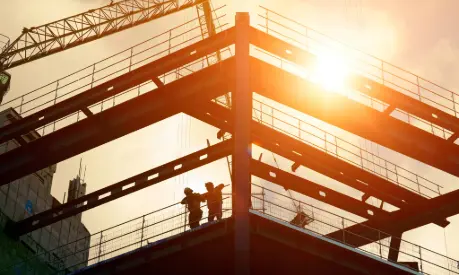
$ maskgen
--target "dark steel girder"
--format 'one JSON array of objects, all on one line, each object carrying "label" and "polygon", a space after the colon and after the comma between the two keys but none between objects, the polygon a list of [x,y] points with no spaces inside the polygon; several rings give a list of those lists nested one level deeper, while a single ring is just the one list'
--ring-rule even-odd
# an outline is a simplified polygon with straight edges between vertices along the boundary
[{"label": "dark steel girder", "polygon": [[[252,121],[252,135],[253,143],[264,148],[314,170],[361,191],[379,198],[400,208],[404,207],[408,203],[414,203],[427,199],[398,186],[384,179],[315,148],[312,146],[286,135],[271,128]],[[227,108],[211,102],[207,103],[200,102],[199,107],[192,110],[187,109],[185,112],[194,117],[225,131],[229,132],[233,132],[230,116],[230,112]]]},{"label": "dark steel girder", "polygon": [[418,160],[456,176],[459,176],[459,146],[417,128],[338,94],[325,92],[321,87],[291,74],[281,69],[252,57],[251,70],[263,77],[252,77],[253,90],[263,96],[345,130]]},{"label": "dark steel girder", "polygon": [[428,201],[415,205],[411,205],[405,208],[393,212],[390,217],[385,218],[378,220],[371,220],[349,227],[344,230],[339,230],[326,236],[340,241],[344,241],[348,244],[353,246],[358,247],[392,236],[398,236],[402,233],[428,224],[435,220],[444,219],[459,214],[459,190],[454,191],[428,200]]},{"label": "dark steel girder", "polygon": [[181,174],[223,158],[231,154],[233,143],[232,139],[230,139],[198,151],[183,157],[124,180],[101,189],[94,192],[25,219],[18,222],[7,225],[7,231],[10,236],[17,237],[23,235],[61,220],[75,215],[140,190]]},{"label": "dark steel girder", "polygon": [[[281,186],[288,190],[294,191],[336,207],[364,218],[369,219],[384,217],[388,217],[391,213],[379,208],[343,194],[334,190],[318,184],[306,179],[284,171],[259,161],[252,159],[251,166],[251,171],[253,175]],[[323,191],[324,197],[319,193]],[[372,216],[369,212],[369,210],[373,212]]]},{"label": "dark steel girder", "polygon": [[[266,149],[312,169],[331,178],[341,182],[394,205],[400,208],[404,208],[408,205],[416,205],[422,202],[426,202],[427,199],[389,182],[384,179],[330,155],[309,145],[256,122],[252,120],[252,139],[253,143]],[[230,116],[230,111],[226,108],[215,103],[210,102],[206,103],[200,102],[196,108],[189,108],[184,112],[204,122],[230,133],[233,131]],[[444,227],[450,222],[441,217],[430,221]],[[378,218],[376,214],[374,218]]]},{"label": "dark steel girder", "polygon": [[[350,86],[363,93],[389,104],[388,110],[385,114],[389,115],[396,108],[400,109],[425,120],[442,127],[455,133],[459,133],[459,119],[437,108],[433,107],[418,100],[396,91],[391,88],[359,75],[353,75],[348,83]],[[301,66],[308,67],[313,66],[317,59],[316,56],[304,50],[279,39],[257,29],[252,27],[250,37],[252,44],[268,52],[285,59],[293,62]],[[450,143],[454,142],[455,138],[449,140]]]},{"label": "dark steel girder", "polygon": [[218,66],[212,66],[173,82],[158,89],[135,98],[52,133],[30,143],[0,155],[0,185],[6,184],[16,179],[76,155],[133,132],[176,114],[197,101],[201,100],[205,101],[222,95],[230,89],[229,84],[234,82],[231,74],[223,73],[234,70],[234,57],[221,62]]},{"label": "dark steel girder", "polygon": [[45,109],[32,114],[4,127],[0,128],[0,144],[14,138],[18,138],[23,135],[29,132],[80,110],[87,114],[88,107],[94,104],[121,93],[135,86],[153,79],[158,87],[164,86],[156,77],[172,70],[190,63],[229,45],[234,44],[235,34],[234,27],[202,41],[193,44],[141,67],[130,72],[108,81]]}]

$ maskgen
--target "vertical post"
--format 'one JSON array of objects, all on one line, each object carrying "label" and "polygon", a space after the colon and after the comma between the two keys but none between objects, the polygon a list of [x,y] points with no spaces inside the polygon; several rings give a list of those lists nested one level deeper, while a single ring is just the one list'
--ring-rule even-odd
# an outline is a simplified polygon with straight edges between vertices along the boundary
[{"label": "vertical post", "polygon": [[141,248],[143,244],[144,232],[145,220],[145,216],[146,215],[142,216],[142,221],[141,236],[140,246]]},{"label": "vertical post", "polygon": [[252,93],[249,86],[249,26],[250,20],[249,13],[236,13],[236,41],[235,45],[236,53],[236,88],[234,94],[233,104],[234,130],[233,173],[234,178],[233,185],[233,214],[235,225],[234,254],[235,252],[234,273],[240,275],[246,275],[250,274],[250,234],[249,211],[251,196],[251,177],[250,170],[251,150],[250,127],[252,119]]}]

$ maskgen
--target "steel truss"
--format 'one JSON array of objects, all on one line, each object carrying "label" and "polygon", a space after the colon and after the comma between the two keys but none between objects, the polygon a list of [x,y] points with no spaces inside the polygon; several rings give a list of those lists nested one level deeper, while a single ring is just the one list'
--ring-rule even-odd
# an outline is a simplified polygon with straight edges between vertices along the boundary
[{"label": "steel truss", "polygon": [[124,0],[97,9],[93,9],[85,12],[38,27],[24,28],[22,35],[13,41],[0,55],[0,71],[6,70],[61,51],[98,39],[153,20],[206,2],[206,0],[187,0],[180,4],[179,1],[171,0]]}]

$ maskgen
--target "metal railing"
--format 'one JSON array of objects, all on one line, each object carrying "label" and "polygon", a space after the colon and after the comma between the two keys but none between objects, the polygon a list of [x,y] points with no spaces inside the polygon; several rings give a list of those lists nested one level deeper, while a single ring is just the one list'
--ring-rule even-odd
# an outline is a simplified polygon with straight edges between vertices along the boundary
[{"label": "metal railing", "polygon": [[[34,262],[38,259],[47,263],[50,269],[48,274],[66,274],[107,260],[149,245],[153,245],[154,243],[185,232],[188,230],[188,212],[184,206],[179,203],[176,203],[112,227],[103,230],[90,236],[91,243],[89,248],[81,250],[77,249],[76,243],[84,239],[77,240],[49,251],[34,256],[22,262],[9,266],[0,268],[0,274],[13,274],[19,270],[21,274],[40,275],[44,275],[43,270],[39,271],[35,271],[29,264]],[[224,210],[223,217],[226,218],[230,216],[230,201],[227,196],[224,199]],[[201,206],[204,213],[201,223],[207,219],[207,206]],[[87,259],[87,261],[68,261],[67,258],[77,258],[76,256]],[[56,254],[63,255],[56,258]]]},{"label": "metal railing", "polygon": [[[329,51],[338,53],[347,59],[345,65],[355,73],[374,81],[429,105],[458,118],[459,102],[459,94],[436,84],[419,76],[387,62],[376,57],[355,49],[328,36],[280,14],[261,6],[262,14],[257,14],[261,22],[257,24],[257,28],[269,34],[307,51],[319,57],[325,51]],[[429,131],[436,135],[450,137],[452,133],[438,126],[407,113],[396,109],[400,113],[408,117],[409,123],[411,119],[417,122],[430,125]],[[364,96],[382,104],[382,102],[367,95]],[[301,64],[306,66],[309,64]]]},{"label": "metal railing", "polygon": [[[23,117],[30,115],[76,95],[93,87],[122,75],[197,42],[202,40],[199,24],[199,19],[195,18],[176,27],[164,32],[134,46],[95,63],[19,97],[7,101],[0,105],[0,112],[11,107]],[[148,81],[115,96],[108,98],[89,107],[93,113],[97,113],[145,93],[153,90],[157,87],[152,81]],[[208,66],[206,56],[196,61],[159,76],[163,83],[167,84]],[[86,117],[83,112],[79,111],[48,124],[36,130],[40,134],[45,135],[76,122]],[[221,49],[222,60],[232,55],[230,48]],[[216,27],[217,32],[224,30],[228,24],[223,24]],[[214,19],[218,22],[227,15],[219,15]],[[213,10],[214,15],[226,6],[222,6]],[[191,24],[194,27],[188,28]]]},{"label": "metal railing", "polygon": [[[101,231],[91,235],[91,244],[89,248],[77,251],[75,243],[82,240],[77,240],[55,249],[32,257],[22,262],[6,267],[0,268],[0,274],[13,274],[18,270],[26,274],[38,274],[27,265],[38,259],[48,263],[51,268],[49,274],[67,274],[73,271],[100,263],[129,252],[133,252],[140,248],[153,245],[170,237],[184,233],[187,229],[187,212],[183,205],[177,203]],[[285,195],[256,184],[252,184],[252,189],[262,189],[261,193],[252,193],[252,210],[283,221],[290,222],[300,209],[312,218],[310,223],[303,230],[307,230],[329,238],[328,234],[338,231],[343,230],[348,234],[355,234],[345,229],[351,226],[357,226],[356,222],[302,201],[294,199],[297,204],[292,204],[292,198]],[[456,265],[458,261],[401,239],[401,245],[399,251],[399,261],[411,261],[418,262],[422,272],[430,274],[459,274],[459,270]],[[369,240],[371,244],[358,249],[387,260],[390,247],[389,241],[390,235],[376,229],[365,227],[365,229],[378,232],[379,240]],[[53,257],[58,250],[64,258],[80,254],[87,258],[87,262],[77,262],[67,265],[63,265],[65,259]],[[223,218],[231,217],[231,201],[225,192],[223,211]],[[207,214],[207,207],[203,205],[204,218]],[[341,243],[347,244],[345,240]]]},{"label": "metal railing", "polygon": [[[258,100],[254,98],[252,118],[262,124],[270,127],[289,136],[313,146],[313,147],[354,165],[364,170],[420,195],[427,198],[431,198],[436,196],[441,195],[441,186],[413,172],[372,153],[350,142],[325,131],[314,125],[295,117]],[[220,100],[214,100],[221,105],[225,106]]]},{"label": "metal railing", "polygon": [[[398,238],[377,229],[371,228],[308,203],[298,200],[294,200],[307,215],[311,216],[312,222],[299,230],[306,230],[341,243],[348,245],[345,238],[337,240],[331,238],[329,234],[334,232],[341,231],[345,234],[365,240],[372,243],[361,247],[355,248],[385,260],[388,260],[389,249],[398,251],[398,262],[417,262],[421,272],[425,274],[459,274],[458,261],[402,239],[400,249],[390,248],[390,238]],[[252,207],[257,208],[263,204],[263,211],[257,209],[262,215],[266,215],[288,224],[293,220],[298,211],[291,202],[292,198],[264,187],[265,194],[264,199],[252,196]],[[362,232],[357,229],[354,231],[346,230],[351,226],[361,226],[366,231],[376,232],[378,236],[378,240],[372,240],[352,232]],[[262,188],[259,186],[254,184],[255,187]],[[353,247],[351,242],[349,245]]]}]

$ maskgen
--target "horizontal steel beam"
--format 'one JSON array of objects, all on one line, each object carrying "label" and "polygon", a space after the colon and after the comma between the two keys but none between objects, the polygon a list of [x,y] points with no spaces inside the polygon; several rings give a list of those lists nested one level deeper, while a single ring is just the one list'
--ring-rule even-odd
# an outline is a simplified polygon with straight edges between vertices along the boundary
[{"label": "horizontal steel beam", "polygon": [[94,192],[25,219],[18,222],[7,225],[7,231],[10,236],[17,237],[23,235],[61,220],[75,215],[140,190],[181,174],[223,158],[231,154],[232,150],[232,140],[230,139],[198,151],[142,173],[106,187]]},{"label": "horizontal steel beam", "polygon": [[[367,194],[370,194],[380,199],[400,208],[404,207],[408,203],[416,203],[426,200],[425,198],[362,169],[358,167],[324,152],[310,145],[275,130],[271,128],[252,121],[252,137],[255,144],[273,152],[283,156],[295,162],[310,168],[331,178],[346,184]],[[227,108],[211,102],[206,103],[200,102],[198,108],[192,110],[188,108],[185,112],[192,116],[205,122],[228,132],[232,132],[230,112]]]},{"label": "horizontal steel beam", "polygon": [[234,69],[234,58],[223,61],[219,66],[212,66],[173,82],[158,89],[153,92],[149,92],[68,126],[35,141],[0,155],[0,185],[6,184],[14,180],[51,165],[143,128],[180,112],[187,107],[200,100],[208,100],[222,95],[230,88],[228,83],[233,83],[232,74],[223,73]]},{"label": "horizontal steel beam", "polygon": [[[459,130],[459,118],[458,118],[439,109],[406,95],[396,91],[386,86],[362,76],[354,75],[349,81],[349,86],[372,97],[389,104],[388,108],[393,111],[396,107],[397,108],[450,131],[456,134]],[[391,111],[385,112],[390,116]]]},{"label": "horizontal steel beam", "polygon": [[386,115],[374,109],[335,93],[328,93],[319,86],[255,58],[252,58],[251,71],[255,71],[259,77],[252,78],[253,86],[252,90],[263,96],[345,130],[418,160],[456,176],[459,176],[459,146],[401,121]]},{"label": "horizontal steel beam", "polygon": [[[252,160],[251,167],[252,176],[253,175],[281,186],[288,190],[294,191],[323,202],[359,216],[369,219],[384,217],[388,217],[390,213],[379,208],[343,194],[334,190],[311,181],[268,165],[256,160]],[[373,213],[371,215],[369,211]]]},{"label": "horizontal steel beam", "polygon": [[[273,152],[303,165],[343,183],[388,202],[402,209],[410,205],[416,205],[430,201],[424,198],[389,182],[384,183],[385,180],[346,162],[336,158],[330,155],[304,143],[254,121],[252,121],[252,137],[253,143]],[[230,133],[232,132],[232,127],[229,110],[222,106],[211,102],[205,103],[201,102],[194,108],[189,108],[184,112],[204,122]],[[446,216],[437,218],[432,216],[430,220],[425,221],[425,225],[433,222],[441,226],[446,226],[449,222],[445,220]],[[404,195],[410,194],[411,199],[406,200],[400,194]],[[386,193],[389,189],[391,193]]]},{"label": "horizontal steel beam", "polygon": [[234,27],[215,35],[215,36],[186,47],[141,67],[108,81],[47,108],[32,114],[4,127],[0,128],[0,144],[7,141],[25,134],[80,110],[86,114],[86,109],[92,105],[114,96],[138,85],[153,79],[159,88],[164,86],[156,77],[190,63],[198,59],[230,45],[234,43]]},{"label": "horizontal steel beam", "polygon": [[[413,98],[394,90],[389,87],[359,75],[354,75],[349,78],[348,84],[357,90],[390,105],[389,110],[386,114],[389,115],[396,108],[403,110],[418,117],[456,133],[459,131],[459,119],[449,114]],[[252,44],[274,55],[293,62],[304,67],[312,67],[316,63],[317,57],[309,52],[297,47],[257,29],[252,27],[250,37]]]},{"label": "horizontal steel beam", "polygon": [[394,211],[390,217],[379,220],[371,220],[349,227],[344,230],[339,230],[327,236],[340,241],[345,241],[347,244],[359,247],[388,237],[392,235],[397,236],[404,232],[429,224],[434,220],[439,220],[459,214],[459,190],[454,191],[428,200],[428,201],[415,205],[411,205],[407,208]]}]

